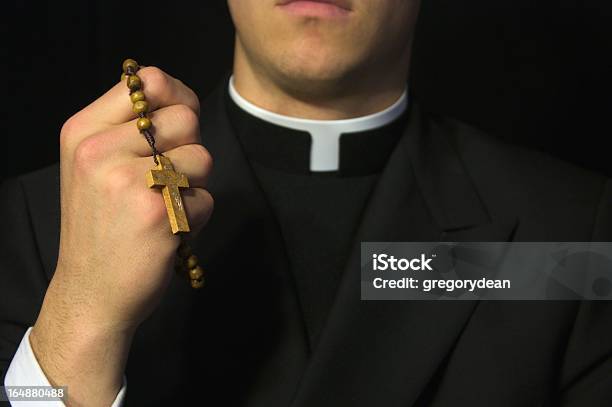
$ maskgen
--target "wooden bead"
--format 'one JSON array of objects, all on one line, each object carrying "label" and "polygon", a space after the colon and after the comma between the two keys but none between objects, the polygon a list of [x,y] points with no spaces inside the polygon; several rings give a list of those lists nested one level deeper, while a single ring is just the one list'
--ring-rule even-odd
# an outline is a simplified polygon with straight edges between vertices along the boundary
[{"label": "wooden bead", "polygon": [[198,264],[198,260],[196,256],[194,255],[192,255],[187,258],[186,264],[189,269],[191,269],[195,268]]},{"label": "wooden bead", "polygon": [[150,119],[146,117],[142,117],[137,120],[137,128],[142,131],[143,130],[147,130],[151,128],[152,124],[152,123]]},{"label": "wooden bead", "polygon": [[195,279],[200,279],[204,276],[204,272],[202,268],[200,266],[196,266],[196,267],[189,270],[189,275],[190,279],[194,280]]},{"label": "wooden bead", "polygon": [[197,289],[202,288],[204,285],[204,279],[201,279],[197,280],[190,280],[191,286],[192,288]]},{"label": "wooden bead", "polygon": [[145,96],[143,92],[139,90],[134,92],[130,95],[131,102],[134,103],[145,100]]},{"label": "wooden bead", "polygon": [[134,113],[138,114],[142,113],[146,113],[148,110],[148,102],[144,101],[138,101],[133,104],[133,109]]},{"label": "wooden bead", "polygon": [[141,79],[136,75],[129,75],[127,81],[127,85],[130,90],[135,91],[140,90],[142,85]]},{"label": "wooden bead", "polygon": [[131,68],[132,72],[136,72],[138,69],[138,64],[135,60],[131,59],[127,59],[123,62],[122,66],[124,73],[127,73]]}]

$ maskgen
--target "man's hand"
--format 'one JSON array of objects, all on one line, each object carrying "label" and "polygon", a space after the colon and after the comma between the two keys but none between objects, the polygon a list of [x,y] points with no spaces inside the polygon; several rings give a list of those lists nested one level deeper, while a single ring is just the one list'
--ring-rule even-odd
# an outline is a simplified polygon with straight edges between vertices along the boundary
[{"label": "man's hand", "polygon": [[[68,386],[69,402],[73,405],[110,405],[121,386],[124,367],[132,336],[135,330],[157,304],[170,278],[174,255],[180,240],[171,233],[164,202],[159,190],[147,188],[145,175],[154,165],[150,148],[137,129],[127,86],[123,81],[67,121],[61,130],[61,234],[58,264],[30,339],[35,355],[52,384]],[[198,231],[209,218],[213,205],[212,197],[204,188],[212,163],[210,155],[199,143],[199,104],[197,96],[181,82],[153,67],[146,67],[137,72],[143,82],[143,90],[149,103],[157,149],[172,160],[176,170],[187,175],[192,188],[182,194],[192,230]]]}]

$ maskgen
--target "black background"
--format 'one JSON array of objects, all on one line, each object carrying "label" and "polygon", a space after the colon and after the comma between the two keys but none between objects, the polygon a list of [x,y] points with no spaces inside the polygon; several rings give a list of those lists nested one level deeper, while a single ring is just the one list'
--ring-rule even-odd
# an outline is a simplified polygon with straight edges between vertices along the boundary
[{"label": "black background", "polygon": [[[410,93],[429,109],[452,116],[473,124],[498,137],[546,151],[583,166],[612,175],[612,163],[607,145],[612,134],[609,129],[612,106],[612,2],[605,0],[496,0],[423,0],[422,12],[417,31]],[[2,98],[1,142],[5,157],[1,177],[16,175],[58,161],[58,133],[63,122],[118,81],[122,59],[131,57],[146,65],[156,65],[187,83],[203,98],[232,66],[233,27],[224,1],[178,2],[119,2],[92,0],[55,2],[15,1],[3,3],[2,32],[3,78],[9,85]]]}]

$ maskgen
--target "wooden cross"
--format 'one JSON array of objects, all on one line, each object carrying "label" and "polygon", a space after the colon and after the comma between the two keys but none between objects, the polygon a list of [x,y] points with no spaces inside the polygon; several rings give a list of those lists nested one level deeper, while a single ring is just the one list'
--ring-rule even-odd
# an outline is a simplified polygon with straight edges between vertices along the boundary
[{"label": "wooden cross", "polygon": [[157,155],[158,163],[155,169],[151,169],[147,174],[147,184],[149,188],[155,187],[162,188],[162,192],[173,234],[181,232],[189,232],[190,230],[179,188],[189,188],[188,178],[183,174],[176,172],[170,160],[166,156]]}]

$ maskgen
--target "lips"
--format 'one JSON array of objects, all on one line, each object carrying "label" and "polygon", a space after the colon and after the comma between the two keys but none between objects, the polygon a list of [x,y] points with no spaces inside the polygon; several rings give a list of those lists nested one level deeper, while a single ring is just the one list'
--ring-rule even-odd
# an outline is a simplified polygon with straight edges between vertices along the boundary
[{"label": "lips", "polygon": [[277,4],[279,6],[285,6],[289,5],[293,3],[319,3],[337,7],[346,11],[351,11],[352,5],[350,0],[279,0]]}]

